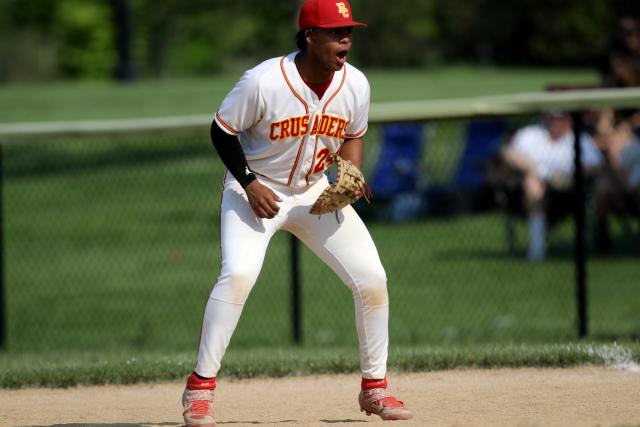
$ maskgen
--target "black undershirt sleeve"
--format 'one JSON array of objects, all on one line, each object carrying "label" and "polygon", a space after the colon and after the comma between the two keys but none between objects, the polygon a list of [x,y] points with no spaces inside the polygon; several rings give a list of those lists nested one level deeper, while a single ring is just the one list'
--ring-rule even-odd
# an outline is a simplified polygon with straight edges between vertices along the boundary
[{"label": "black undershirt sleeve", "polygon": [[255,174],[250,171],[244,152],[238,138],[223,131],[218,124],[214,121],[211,126],[210,134],[212,142],[219,156],[226,167],[241,185],[245,189],[250,183],[256,179]]}]

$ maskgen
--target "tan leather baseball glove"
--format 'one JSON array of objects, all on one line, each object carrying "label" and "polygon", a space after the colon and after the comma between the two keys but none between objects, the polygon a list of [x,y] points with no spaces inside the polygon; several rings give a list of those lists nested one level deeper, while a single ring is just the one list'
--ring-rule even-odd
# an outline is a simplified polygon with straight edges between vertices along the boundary
[{"label": "tan leather baseball glove", "polygon": [[342,158],[335,153],[330,155],[331,161],[335,163],[337,168],[336,181],[324,190],[309,210],[311,214],[321,215],[325,213],[335,212],[344,207],[357,201],[360,197],[364,197],[367,202],[370,203],[371,197],[371,193],[363,175],[359,169],[351,162]]}]

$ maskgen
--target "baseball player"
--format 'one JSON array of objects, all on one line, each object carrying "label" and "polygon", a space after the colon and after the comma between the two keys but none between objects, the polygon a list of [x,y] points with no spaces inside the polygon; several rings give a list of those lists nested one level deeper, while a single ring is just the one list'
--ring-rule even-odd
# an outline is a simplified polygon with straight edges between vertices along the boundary
[{"label": "baseball player", "polygon": [[346,62],[352,43],[351,32],[353,27],[367,25],[353,20],[349,1],[308,0],[302,5],[299,15],[299,30],[296,41],[299,51],[266,61],[247,71],[220,105],[211,128],[212,141],[226,168],[221,205],[221,271],[206,305],[195,369],[189,377],[183,396],[184,418],[187,426],[214,426],[213,399],[218,370],[247,298],[259,274],[269,241],[276,231],[285,230],[297,236],[333,270],[351,290],[354,298],[362,377],[359,401],[361,411],[376,414],[386,420],[411,418],[411,411],[387,391],[386,367],[388,348],[388,300],[385,272],[367,228],[351,206],[340,209],[338,222],[334,215],[311,215],[309,209],[328,184],[324,171],[329,165],[330,155],[336,153],[360,167],[362,159],[363,138],[367,128],[370,93],[368,81],[360,71]]}]

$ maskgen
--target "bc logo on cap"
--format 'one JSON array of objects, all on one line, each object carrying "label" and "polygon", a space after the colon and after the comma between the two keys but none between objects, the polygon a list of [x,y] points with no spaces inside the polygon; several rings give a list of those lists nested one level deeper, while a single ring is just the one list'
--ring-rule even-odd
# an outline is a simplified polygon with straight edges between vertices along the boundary
[{"label": "bc logo on cap", "polygon": [[350,14],[349,15],[349,11],[344,2],[338,2],[336,4],[338,8],[338,13],[339,13],[345,18],[349,18]]}]

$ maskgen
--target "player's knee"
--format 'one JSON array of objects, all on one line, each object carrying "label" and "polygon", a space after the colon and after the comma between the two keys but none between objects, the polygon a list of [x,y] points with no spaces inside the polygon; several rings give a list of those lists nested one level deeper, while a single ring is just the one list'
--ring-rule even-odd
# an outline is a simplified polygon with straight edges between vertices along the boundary
[{"label": "player's knee", "polygon": [[253,286],[255,280],[252,275],[242,272],[234,272],[222,276],[214,288],[211,295],[214,298],[227,302],[235,304],[244,304],[246,301]]},{"label": "player's knee", "polygon": [[370,307],[388,305],[387,280],[384,270],[380,269],[381,270],[375,270],[359,281],[358,286],[358,292],[362,300],[362,305]]}]

